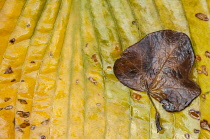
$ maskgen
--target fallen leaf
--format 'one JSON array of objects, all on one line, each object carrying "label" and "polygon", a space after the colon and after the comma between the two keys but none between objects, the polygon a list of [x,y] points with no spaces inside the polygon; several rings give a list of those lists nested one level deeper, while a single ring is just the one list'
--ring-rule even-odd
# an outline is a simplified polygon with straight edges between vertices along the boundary
[{"label": "fallen leaf", "polygon": [[[128,48],[121,54],[121,58],[117,59],[114,65],[114,72],[119,81],[126,86],[132,89],[139,91],[147,92],[149,98],[152,102],[151,96],[156,100],[163,104],[163,108],[167,111],[171,112],[175,112],[180,111],[187,107],[201,92],[200,87],[194,82],[187,78],[194,62],[195,57],[193,51],[189,37],[184,33],[168,30],[163,30],[149,34],[139,42],[133,45]],[[156,118],[159,118],[158,114],[156,114]],[[156,123],[157,126],[160,123]],[[154,104],[152,105],[156,108]],[[155,120],[158,122],[158,119]]]}]

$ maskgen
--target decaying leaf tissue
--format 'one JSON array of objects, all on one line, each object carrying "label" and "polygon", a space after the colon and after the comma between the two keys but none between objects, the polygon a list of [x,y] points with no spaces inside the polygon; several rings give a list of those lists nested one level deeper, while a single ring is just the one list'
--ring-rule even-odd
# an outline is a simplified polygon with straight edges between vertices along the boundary
[{"label": "decaying leaf tissue", "polygon": [[128,48],[121,54],[121,58],[116,61],[114,67],[114,73],[121,83],[130,88],[139,91],[147,92],[148,96],[156,110],[156,121],[157,131],[163,130],[159,121],[160,115],[153,102],[151,97],[160,102],[165,110],[169,112],[176,112],[180,111],[184,109],[200,94],[201,90],[199,86],[194,82],[188,78],[191,69],[194,62],[194,55],[190,40],[186,34],[179,32],[168,30],[162,30],[149,34],[139,42],[133,45]]}]

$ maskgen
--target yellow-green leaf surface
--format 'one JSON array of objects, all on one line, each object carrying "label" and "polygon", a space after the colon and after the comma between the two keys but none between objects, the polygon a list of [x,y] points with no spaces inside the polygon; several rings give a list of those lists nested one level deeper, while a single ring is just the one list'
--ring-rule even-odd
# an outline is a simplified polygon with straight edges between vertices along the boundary
[{"label": "yellow-green leaf surface", "polygon": [[[0,139],[46,139],[133,139],[210,139],[210,131],[200,128],[200,121],[206,119],[210,124],[210,112],[209,108],[210,104],[210,80],[208,74],[198,73],[197,71],[201,70],[202,66],[206,66],[206,72],[210,70],[210,59],[205,54],[206,50],[210,52],[210,21],[203,21],[194,15],[198,13],[204,13],[210,20],[210,1],[208,0],[129,0],[0,0]],[[113,64],[123,50],[142,39],[146,34],[156,31],[167,29],[179,31],[186,33],[191,39],[195,55],[202,59],[195,62],[191,75],[191,78],[200,85],[202,92],[200,96],[193,101],[191,105],[181,112],[172,113],[166,112],[158,102],[155,102],[161,116],[161,123],[164,130],[158,133],[155,124],[155,111],[150,102],[145,92],[140,92],[134,91],[122,85],[116,78],[113,73]],[[200,120],[192,118],[189,114],[190,108],[201,112],[201,116]],[[199,134],[194,132],[195,129],[200,130]],[[5,74],[10,69],[13,71]]]}]

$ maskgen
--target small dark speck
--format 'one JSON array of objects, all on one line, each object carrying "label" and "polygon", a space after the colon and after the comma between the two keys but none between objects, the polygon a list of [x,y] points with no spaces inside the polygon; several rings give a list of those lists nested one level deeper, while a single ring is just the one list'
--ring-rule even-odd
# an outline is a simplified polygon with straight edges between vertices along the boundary
[{"label": "small dark speck", "polygon": [[132,21],[132,24],[135,25],[136,23],[136,21]]},{"label": "small dark speck", "polygon": [[31,61],[30,63],[35,63],[35,61]]},{"label": "small dark speck", "polygon": [[8,67],[4,73],[5,74],[9,74],[13,73],[13,71],[11,67]]},{"label": "small dark speck", "polygon": [[33,130],[37,127],[35,125],[31,125],[31,128],[29,129]]},{"label": "small dark speck", "polygon": [[13,44],[14,44],[16,40],[14,39],[16,38],[12,38],[9,42]]},{"label": "small dark speck", "polygon": [[11,82],[15,82],[16,80],[17,79],[12,79]]},{"label": "small dark speck", "polygon": [[46,139],[46,136],[44,135],[39,136],[42,138],[40,139]]},{"label": "small dark speck", "polygon": [[190,134],[188,133],[186,133],[185,136],[186,139],[190,139]]},{"label": "small dark speck", "polygon": [[87,47],[88,47],[88,43],[84,46]]},{"label": "small dark speck", "polygon": [[196,129],[194,129],[194,133],[200,133],[200,130]]},{"label": "small dark speck", "polygon": [[26,27],[30,27],[30,24],[27,24]]},{"label": "small dark speck", "polygon": [[11,105],[7,106],[3,109],[8,110],[9,110],[13,108],[13,107],[14,106]]},{"label": "small dark speck", "polygon": [[26,80],[21,80],[21,82],[24,82]]}]

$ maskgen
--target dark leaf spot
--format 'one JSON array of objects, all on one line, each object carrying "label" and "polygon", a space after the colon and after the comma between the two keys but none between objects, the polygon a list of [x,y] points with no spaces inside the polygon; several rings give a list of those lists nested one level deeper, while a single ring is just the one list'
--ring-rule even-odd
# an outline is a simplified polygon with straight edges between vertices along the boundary
[{"label": "dark leaf spot", "polygon": [[194,129],[194,133],[200,133],[200,130],[196,129]]},{"label": "dark leaf spot", "polygon": [[141,95],[136,93],[132,93],[132,98],[135,100],[139,101],[142,97]]},{"label": "dark leaf spot", "polygon": [[201,57],[197,55],[196,57],[196,61],[201,61]]},{"label": "dark leaf spot", "polygon": [[18,115],[22,118],[27,118],[31,115],[30,114],[29,112],[17,111],[16,114]]},{"label": "dark leaf spot", "polygon": [[190,139],[190,134],[188,133],[186,133],[185,136],[186,139]]},{"label": "dark leaf spot", "polygon": [[88,47],[88,43],[84,46],[87,47]]},{"label": "dark leaf spot", "polygon": [[31,128],[29,129],[33,130],[37,127],[35,125],[31,125]]},{"label": "dark leaf spot", "polygon": [[210,58],[210,52],[208,51],[206,51],[205,54],[206,57],[209,58]]},{"label": "dark leaf spot", "polygon": [[4,109],[2,108],[0,108],[0,111]]},{"label": "dark leaf spot", "polygon": [[42,125],[47,125],[50,121],[50,119],[48,119],[41,122]]},{"label": "dark leaf spot", "polygon": [[31,61],[30,63],[35,63],[35,61]]},{"label": "dark leaf spot", "polygon": [[87,78],[93,83],[96,85],[97,85],[97,81],[93,78],[91,77]]},{"label": "dark leaf spot", "polygon": [[204,94],[203,94],[200,96],[204,99],[206,99],[206,95]]},{"label": "dark leaf spot", "polygon": [[132,24],[135,25],[136,23],[136,21],[132,21]]},{"label": "dark leaf spot", "polygon": [[5,97],[4,100],[4,102],[6,102],[12,99],[9,97]]},{"label": "dark leaf spot", "polygon": [[107,66],[107,69],[112,69],[112,67],[111,66]]},{"label": "dark leaf spot", "polygon": [[30,24],[27,24],[26,27],[30,27]]},{"label": "dark leaf spot", "polygon": [[21,80],[21,82],[24,82],[26,80]]},{"label": "dark leaf spot", "polygon": [[13,73],[13,71],[11,67],[8,67],[4,73],[5,74],[9,74]]},{"label": "dark leaf spot", "polygon": [[91,58],[95,61],[93,62],[98,62],[96,55],[97,54],[93,54]]},{"label": "dark leaf spot", "polygon": [[14,39],[16,38],[12,38],[9,42],[13,44],[14,44],[16,40]]},{"label": "dark leaf spot", "polygon": [[193,109],[190,109],[189,111],[189,115],[193,118],[199,120],[200,120],[200,111],[197,111]]},{"label": "dark leaf spot", "polygon": [[46,136],[44,135],[39,136],[42,138],[40,139],[46,139]]},{"label": "dark leaf spot", "polygon": [[26,100],[22,99],[18,99],[18,101],[22,104],[28,104]]},{"label": "dark leaf spot", "polygon": [[21,128],[27,128],[25,127],[30,126],[30,123],[23,123],[18,126]]},{"label": "dark leaf spot", "polygon": [[210,125],[207,120],[202,120],[200,123],[201,128],[210,132]]},{"label": "dark leaf spot", "polygon": [[205,65],[203,65],[202,64],[201,69],[197,69],[197,71],[199,74],[203,74],[207,76],[208,76],[208,72]]},{"label": "dark leaf spot", "polygon": [[[126,86],[132,89],[139,91],[147,92],[148,96],[153,98],[163,104],[163,108],[167,111],[171,112],[175,112],[180,111],[184,109],[200,94],[201,90],[199,86],[188,77],[192,67],[195,58],[189,37],[184,33],[168,30],[164,30],[155,32],[149,34],[139,42],[129,47],[121,53],[121,59],[117,59],[114,65],[114,73],[120,82]],[[156,123],[157,128],[162,129],[158,125],[158,123]],[[156,108],[154,104],[152,105]],[[158,118],[155,120],[158,121]]]},{"label": "dark leaf spot", "polygon": [[204,21],[208,21],[209,19],[206,14],[201,13],[198,13],[194,15],[199,19]]},{"label": "dark leaf spot", "polygon": [[12,79],[11,82],[15,82],[16,80],[17,79]]},{"label": "dark leaf spot", "polygon": [[14,106],[10,105],[3,108],[6,110],[9,110],[13,108],[13,107]]}]

